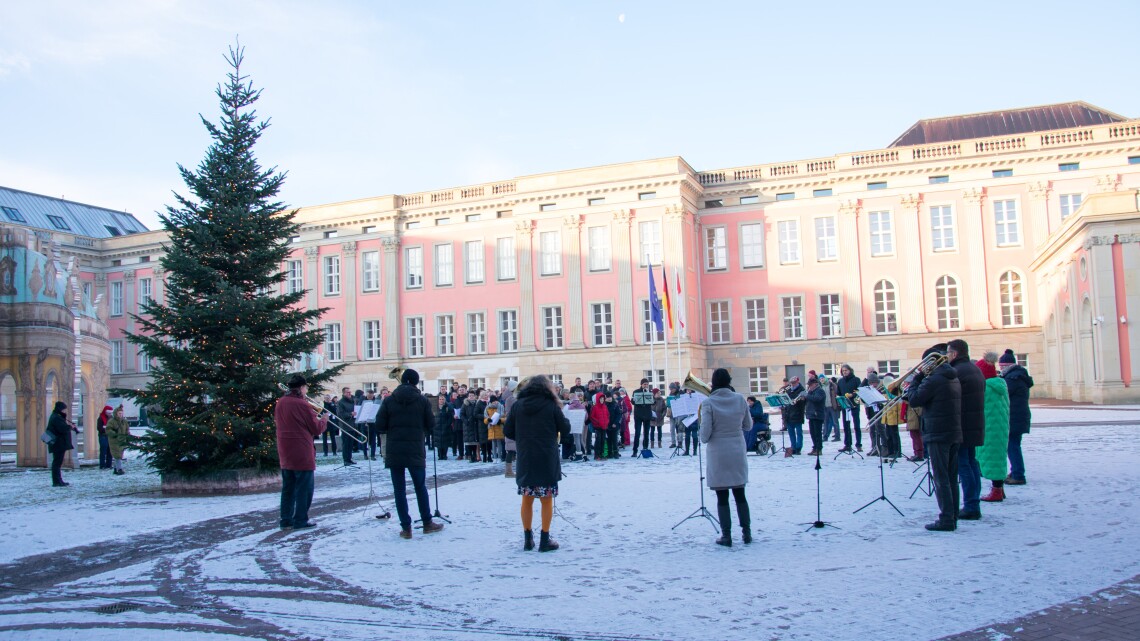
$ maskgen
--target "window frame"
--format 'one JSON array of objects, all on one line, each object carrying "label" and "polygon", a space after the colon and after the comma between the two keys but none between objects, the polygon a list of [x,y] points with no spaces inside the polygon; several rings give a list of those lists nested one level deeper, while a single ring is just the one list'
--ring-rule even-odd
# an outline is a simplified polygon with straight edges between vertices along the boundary
[{"label": "window frame", "polygon": [[[952,204],[931,204],[928,208],[928,220],[930,228],[931,244],[932,251],[940,253],[947,252],[953,252],[958,250],[956,227],[957,220],[955,208]],[[940,224],[935,226],[935,209],[943,211],[940,215]],[[948,234],[950,241],[949,247],[946,244],[946,238]],[[948,225],[945,221],[948,215],[949,221]],[[936,238],[940,246],[935,246]]]},{"label": "window frame", "polygon": [[742,299],[742,308],[744,333],[743,338],[745,343],[769,342],[767,297],[749,297]]},{"label": "window frame", "polygon": [[[642,268],[661,265],[663,261],[663,254],[662,221],[657,219],[638,221],[637,227],[639,252],[638,265]],[[652,234],[645,234],[646,229],[652,230]],[[646,263],[646,254],[648,254],[650,263]]]},{"label": "window frame", "polygon": [[[871,258],[891,257],[895,255],[893,210],[887,210],[877,210],[868,212],[869,247]],[[878,243],[880,249],[876,252],[876,242]],[[889,250],[883,250],[883,247],[889,245]]]},{"label": "window frame", "polygon": [[[838,238],[838,221],[836,216],[832,215],[814,217],[814,224],[816,239],[817,262],[837,262],[840,260]],[[826,221],[830,221],[830,236],[821,235],[820,223]],[[822,250],[831,248],[831,255],[824,256]]]},{"label": "window frame", "polygon": [[[799,219],[787,219],[776,221],[778,248],[778,257],[780,265],[797,265],[802,264],[802,255],[799,230]],[[786,257],[785,252],[785,246],[790,246],[794,251],[794,256]],[[786,239],[784,232],[785,227],[795,234],[789,233]]]},{"label": "window frame", "polygon": [[[544,305],[539,308],[541,318],[543,334],[543,347],[544,351],[565,349],[565,323],[563,309],[561,305]],[[557,311],[556,319],[549,313]]]},{"label": "window frame", "polygon": [[362,293],[374,293],[380,291],[380,252],[376,250],[361,252],[361,289]]},{"label": "window frame", "polygon": [[[841,294],[837,292],[817,293],[817,312],[819,317],[820,339],[840,338],[844,337],[843,328],[843,299]],[[826,316],[824,310],[825,304],[829,310]],[[826,304],[823,297],[828,297]]]},{"label": "window frame", "polygon": [[464,241],[463,245],[464,257],[464,280],[465,284],[483,284],[486,278],[485,261],[485,248],[482,239]]},{"label": "window frame", "polygon": [[[1018,200],[1014,198],[993,199],[992,201],[995,235],[994,241],[997,248],[1019,247],[1022,245],[1022,238]],[[1001,212],[999,215],[999,203],[1003,204],[1000,208]]]},{"label": "window frame", "polygon": [[[467,336],[467,354],[487,354],[487,336],[486,311],[470,311],[465,313],[465,325]],[[477,318],[481,323],[478,327],[473,326],[472,321]]]},{"label": "window frame", "polygon": [[654,329],[652,318],[652,311],[649,298],[640,299],[640,308],[642,320],[641,344],[649,344],[660,345],[666,343],[665,332],[665,321],[662,313],[662,329],[659,333]]},{"label": "window frame", "polygon": [[109,307],[109,315],[112,317],[119,317],[124,315],[124,283],[120,280],[110,282]]},{"label": "window frame", "polygon": [[[742,221],[737,224],[739,261],[741,270],[764,269],[766,262],[766,232],[764,223],[759,221]],[[758,228],[758,240],[753,244],[751,252],[749,248],[750,244],[746,241],[746,234],[751,235],[745,228]],[[750,256],[758,254],[759,261],[755,263],[748,262]]]},{"label": "window frame", "polygon": [[[1028,326],[1025,278],[1021,273],[1014,269],[1009,269],[999,274],[998,285],[999,306],[1001,315],[1002,328],[1016,328]],[[1005,281],[1007,276],[1012,276],[1008,285]],[[1013,322],[1017,317],[1021,318],[1019,322]]]},{"label": "window frame", "polygon": [[[286,293],[289,294],[304,292],[304,265],[302,260],[298,259],[290,259],[286,261]],[[294,272],[294,265],[297,267]]]},{"label": "window frame", "polygon": [[[611,251],[611,242],[610,225],[604,225],[588,226],[587,231],[588,255],[587,268],[588,273],[604,273],[612,270]],[[593,238],[595,230],[599,231],[604,237],[604,243],[596,242],[602,240]],[[595,258],[598,258],[598,262],[601,266],[595,266]]]},{"label": "window frame", "polygon": [[[500,282],[509,282],[517,279],[517,268],[515,238],[508,236],[496,238],[496,280]],[[509,276],[504,276],[504,266],[509,266],[510,272]],[[510,252],[503,252],[504,248],[508,248]]]},{"label": "window frame", "polygon": [[457,340],[455,318],[455,314],[434,314],[436,341],[436,356],[456,356]]},{"label": "window frame", "polygon": [[[454,287],[454,245],[451,241],[446,243],[437,243],[433,244],[433,283],[434,287],[441,288]],[[446,277],[446,281],[441,278],[441,276]]]},{"label": "window frame", "polygon": [[322,264],[322,295],[327,297],[340,296],[342,292],[341,279],[341,258],[339,254],[322,255],[321,266]]},{"label": "window frame", "polygon": [[343,359],[343,334],[341,322],[336,321],[324,323],[323,332],[323,343],[325,357],[328,362],[341,362]]},{"label": "window frame", "polygon": [[[382,321],[379,319],[363,319],[361,322],[361,337],[363,348],[363,360],[379,360],[383,358],[383,344]],[[372,331],[373,326],[375,331]]]},{"label": "window frame", "polygon": [[[804,296],[801,294],[784,294],[779,297],[780,303],[782,340],[789,341],[795,341],[806,340],[806,332],[805,311],[803,301]],[[792,301],[798,301],[798,315],[788,316],[788,310],[787,303]],[[789,322],[792,323],[791,327],[796,328],[796,321],[798,321],[798,336],[789,330]]]},{"label": "window frame", "polygon": [[[883,278],[875,283],[872,290],[873,308],[873,315],[875,323],[875,335],[892,335],[899,334],[898,287],[891,279]],[[880,285],[885,283],[887,287],[882,289],[882,309],[880,309]],[[882,321],[880,325],[880,316]],[[890,328],[893,323],[893,329]]]},{"label": "window frame", "polygon": [[[613,347],[616,343],[616,337],[615,333],[613,303],[612,301],[594,301],[589,303],[592,347]],[[600,321],[599,312],[604,312]],[[604,338],[604,341],[600,341],[599,337]]]},{"label": "window frame", "polygon": [[513,308],[495,310],[498,327],[498,353],[515,353],[519,351],[520,342],[519,313],[517,309]]},{"label": "window frame", "polygon": [[705,272],[720,272],[727,271],[729,267],[727,231],[727,225],[712,225],[704,227]]},{"label": "window frame", "polygon": [[[732,343],[732,325],[731,320],[732,310],[731,299],[715,299],[706,301],[706,313],[708,336],[708,344],[713,345],[722,345]],[[719,318],[714,318],[714,307],[719,309]]]},{"label": "window frame", "polygon": [[405,320],[404,328],[405,332],[405,355],[409,358],[423,358],[426,354],[426,344],[425,319],[423,315],[404,316]]},{"label": "window frame", "polygon": [[[561,245],[561,233],[557,230],[539,231],[539,277],[556,277],[561,276],[563,271]],[[552,239],[551,247],[547,247],[547,238]]]},{"label": "window frame", "polygon": [[[962,330],[961,305],[961,292],[959,279],[950,273],[939,275],[935,282],[936,320],[938,331],[942,332],[949,331],[958,331]],[[951,288],[953,289],[953,297],[949,296]],[[946,280],[946,285],[939,284]]]},{"label": "window frame", "polygon": [[[1058,195],[1058,202],[1060,215],[1060,219],[1063,221],[1077,212],[1085,200],[1085,196],[1083,192],[1073,192]],[[1077,202],[1074,205],[1073,200],[1075,196]],[[1066,209],[1070,210],[1066,213]]]},{"label": "window frame", "polygon": [[[424,287],[424,258],[423,245],[404,247],[403,260],[404,290],[422,290]],[[418,256],[417,260],[412,260],[413,255]]]}]

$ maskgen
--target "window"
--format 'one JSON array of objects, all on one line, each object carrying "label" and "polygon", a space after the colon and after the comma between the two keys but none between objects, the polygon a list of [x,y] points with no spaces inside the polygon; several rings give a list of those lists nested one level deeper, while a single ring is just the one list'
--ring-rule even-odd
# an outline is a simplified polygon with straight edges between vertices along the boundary
[{"label": "window", "polygon": [[798,221],[791,220],[777,222],[779,244],[780,260],[780,264],[791,264],[800,263],[798,225]]},{"label": "window", "polygon": [[423,317],[411,317],[406,319],[406,330],[407,352],[407,357],[423,357],[425,352],[424,337],[424,321]]},{"label": "window", "polygon": [[841,365],[837,363],[824,363],[822,367],[822,374],[830,378],[834,377],[838,377]]},{"label": "window", "polygon": [[141,349],[137,354],[137,371],[141,373],[148,373],[151,369],[151,360]]},{"label": "window", "polygon": [[1058,171],[1075,171],[1080,169],[1080,162],[1068,162],[1066,163],[1059,163],[1058,167]]},{"label": "window", "polygon": [[999,178],[1012,177],[1013,173],[1013,169],[997,169],[992,171],[992,178]]},{"label": "window", "polygon": [[139,258],[139,262],[142,263],[149,263],[151,260],[151,256],[147,255],[146,256],[142,256]]},{"label": "window", "polygon": [[817,243],[817,261],[829,261],[838,259],[838,251],[836,233],[836,226],[834,217],[815,218],[815,227]]},{"label": "window", "polygon": [[996,230],[996,242],[999,247],[1018,245],[1020,240],[1018,214],[1015,200],[994,200],[993,205]]},{"label": "window", "polygon": [[121,340],[111,340],[111,351],[110,368],[112,374],[121,374],[123,371],[123,362],[124,342]]},{"label": "window", "polygon": [[769,392],[768,374],[767,367],[753,367],[749,368],[749,394],[765,394]]},{"label": "window", "polygon": [[665,342],[664,331],[664,323],[663,321],[661,331],[657,331],[652,318],[652,310],[649,300],[641,300],[641,308],[643,320],[643,336],[642,338],[643,344],[656,343],[661,343]]},{"label": "window", "polygon": [[291,294],[303,291],[303,268],[301,260],[291,260],[287,262],[287,269],[286,292]]},{"label": "window", "polygon": [[480,283],[484,282],[484,250],[482,240],[475,241],[469,241],[464,243],[465,260],[465,283]]},{"label": "window", "polygon": [[503,310],[498,313],[500,338],[499,349],[500,352],[513,352],[518,351],[519,338],[517,312],[516,310]]},{"label": "window", "polygon": [[1028,358],[1026,353],[1015,353],[1015,359],[1017,364],[1023,367],[1028,368]]},{"label": "window", "polygon": [[754,268],[763,267],[764,261],[764,242],[763,233],[764,225],[760,223],[743,224],[739,227],[741,244],[740,253],[741,268]]},{"label": "window", "polygon": [[556,209],[556,203],[544,203],[539,206],[539,211],[543,212],[550,211]]},{"label": "window", "polygon": [[638,194],[638,199],[642,201],[651,200],[655,199],[657,195],[656,192],[642,192]]},{"label": "window", "polygon": [[497,266],[497,280],[512,280],[516,278],[515,259],[515,250],[514,239],[509,237],[498,238],[496,242]]},{"label": "window", "polygon": [[884,279],[875,284],[873,291],[875,318],[875,334],[893,334],[898,332],[897,315],[897,303],[895,286],[889,281]]},{"label": "window", "polygon": [[451,243],[434,245],[434,258],[435,286],[449,286],[453,285],[454,268],[453,261],[453,247]]},{"label": "window", "polygon": [[440,394],[450,394],[452,384],[456,382],[454,379],[437,379],[437,386]]},{"label": "window", "polygon": [[796,340],[804,338],[803,304],[801,296],[786,296],[781,298],[784,336],[784,340]]},{"label": "window", "polygon": [[559,233],[556,231],[540,232],[540,264],[541,268],[540,275],[557,275],[561,273],[561,262],[559,242]]},{"label": "window", "polygon": [[559,349],[563,347],[563,328],[562,309],[559,305],[541,308],[544,338],[544,349]]},{"label": "window", "polygon": [[715,344],[722,344],[731,342],[731,331],[729,305],[729,301],[714,301],[709,303],[709,331],[710,343]]},{"label": "window", "polygon": [[454,315],[446,315],[436,316],[437,356],[449,356],[455,354],[455,324]]},{"label": "window", "polygon": [[605,203],[605,197],[596,197],[594,198],[589,198],[587,202],[588,206],[596,206],[601,205]]},{"label": "window", "polygon": [[612,303],[596,303],[591,305],[591,312],[593,331],[593,347],[608,346],[612,346],[614,341],[614,335]]},{"label": "window", "polygon": [[885,256],[894,254],[892,216],[890,211],[874,211],[869,213],[869,224],[872,256]]},{"label": "window", "polygon": [[813,189],[813,197],[825,197],[833,195],[833,191],[830,187],[825,189]]},{"label": "window", "polygon": [[723,207],[724,204],[722,199],[717,199],[713,200],[706,200],[704,203],[704,208],[709,209],[714,208],[718,208]]},{"label": "window", "polygon": [[745,342],[758,342],[767,340],[767,332],[766,299],[743,299],[744,312]]},{"label": "window", "polygon": [[362,389],[366,392],[370,391],[376,395],[379,391],[379,384],[374,381],[365,382]]},{"label": "window", "polygon": [[828,338],[842,336],[842,311],[839,294],[821,294],[819,297],[819,308],[821,328],[821,338]]},{"label": "window", "polygon": [[423,247],[410,247],[405,249],[405,282],[406,288],[411,289],[421,288],[423,285]]},{"label": "window", "polygon": [[364,356],[367,360],[380,359],[382,354],[381,347],[381,328],[379,320],[365,320],[363,324]]},{"label": "window", "polygon": [[291,236],[289,241],[291,244],[295,244],[300,242],[301,240],[300,236]]},{"label": "window", "polygon": [[143,278],[138,280],[138,287],[137,302],[140,307],[152,301],[153,287],[153,282],[151,278]]},{"label": "window", "polygon": [[362,227],[362,234],[366,235],[371,233],[375,233],[377,230],[377,226],[373,225],[367,225]]},{"label": "window", "polygon": [[927,179],[929,184],[941,184],[949,182],[949,175],[939,175],[937,176],[931,176]]},{"label": "window", "polygon": [[324,339],[325,357],[330,362],[339,362],[343,359],[342,348],[342,328],[340,323],[327,323],[324,328]]},{"label": "window", "polygon": [[957,281],[949,275],[943,275],[936,282],[936,294],[938,329],[943,331],[960,329],[960,317],[958,287]]},{"label": "window", "polygon": [[739,202],[740,205],[744,205],[759,204],[759,195],[752,195],[750,196],[744,196],[740,197]]},{"label": "window", "polygon": [[481,214],[467,214],[465,217],[465,222],[476,222],[481,220]]},{"label": "window", "polygon": [[599,380],[606,383],[612,382],[613,378],[612,372],[595,372],[591,374],[593,380]]},{"label": "window", "polygon": [[325,256],[323,259],[324,283],[324,294],[328,296],[339,295],[341,291],[340,276],[340,256]]},{"label": "window", "polygon": [[468,388],[470,389],[481,390],[486,388],[486,378],[478,378],[472,377],[468,379]]},{"label": "window", "polygon": [[886,189],[888,185],[886,181],[878,181],[876,182],[871,182],[867,183],[867,190],[881,190]]},{"label": "window", "polygon": [[496,212],[495,217],[497,219],[502,219],[509,218],[513,217],[513,210],[501,210]]},{"label": "window", "polygon": [[930,208],[932,243],[933,251],[944,251],[956,249],[953,212],[951,206],[935,206]]},{"label": "window", "polygon": [[364,291],[369,292],[376,292],[380,291],[380,252],[364,252],[360,254],[360,283]]},{"label": "window", "polygon": [[110,309],[110,314],[113,316],[121,316],[123,313],[123,284],[121,281],[111,282]]},{"label": "window", "polygon": [[122,233],[118,228],[108,225],[104,225],[104,227],[108,232],[111,236],[116,237],[121,235]]},{"label": "window", "polygon": [[896,377],[900,375],[900,360],[879,360],[877,363],[877,371],[880,376],[890,374]]},{"label": "window", "polygon": [[468,347],[468,353],[473,354],[481,354],[486,352],[486,325],[485,314],[481,312],[467,313]]},{"label": "window", "polygon": [[1019,274],[1011,270],[1002,274],[999,279],[999,294],[1003,327],[1016,327],[1025,325],[1025,304],[1022,280]]},{"label": "window", "polygon": [[18,209],[10,207],[0,207],[0,209],[4,212],[8,219],[14,222],[23,223],[27,222],[23,215],[19,211]]},{"label": "window", "polygon": [[642,266],[646,266],[644,261],[648,255],[651,265],[662,265],[662,248],[661,225],[660,220],[653,220],[651,221],[643,221],[638,224],[640,256],[639,263]]},{"label": "window", "polygon": [[332,230],[330,231],[325,231],[323,234],[323,238],[328,239],[336,238],[338,235],[338,230]]},{"label": "window", "polygon": [[711,271],[727,269],[727,248],[726,227],[705,227],[705,234],[706,264],[706,270]]},{"label": "window", "polygon": [[47,217],[52,224],[56,229],[67,231],[72,231],[66,220],[59,216],[53,215],[48,215]]},{"label": "window", "polygon": [[589,254],[588,265],[589,271],[605,271],[610,269],[610,237],[609,228],[604,226],[588,227],[588,250]]},{"label": "window", "polygon": [[1129,156],[1128,159],[1128,164],[1132,165],[1139,164],[1140,164],[1140,156]]},{"label": "window", "polygon": [[782,193],[776,193],[776,201],[786,201],[795,199],[795,192],[786,192]]},{"label": "window", "polygon": [[1063,220],[1074,213],[1078,210],[1083,200],[1083,195],[1078,192],[1073,194],[1063,194],[1059,196],[1060,202],[1060,207],[1061,219]]},{"label": "window", "polygon": [[405,223],[405,230],[412,230],[417,229],[421,227],[421,221],[413,221]]},{"label": "window", "polygon": [[435,226],[443,226],[451,224],[451,218],[439,218],[434,221]]}]

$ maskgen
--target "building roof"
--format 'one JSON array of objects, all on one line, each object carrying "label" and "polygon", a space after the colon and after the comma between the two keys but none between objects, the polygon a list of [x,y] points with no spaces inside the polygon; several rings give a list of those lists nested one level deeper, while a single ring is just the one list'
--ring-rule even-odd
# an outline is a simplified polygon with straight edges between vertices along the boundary
[{"label": "building roof", "polygon": [[896,147],[927,144],[969,139],[1106,124],[1125,120],[1127,118],[1081,101],[1049,105],[919,120],[888,146]]},{"label": "building roof", "polygon": [[62,232],[96,238],[106,238],[148,231],[146,227],[131,214],[0,186],[0,222],[20,224],[55,232]]}]

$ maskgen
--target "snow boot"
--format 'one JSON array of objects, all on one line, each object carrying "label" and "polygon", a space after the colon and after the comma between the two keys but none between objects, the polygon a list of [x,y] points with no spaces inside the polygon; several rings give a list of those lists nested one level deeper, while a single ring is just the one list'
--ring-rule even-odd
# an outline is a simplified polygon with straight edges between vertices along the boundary
[{"label": "snow boot", "polygon": [[731,518],[731,511],[729,505],[720,505],[719,503],[717,507],[721,530],[721,537],[716,540],[716,544],[728,547],[732,547],[731,530],[732,525]]},{"label": "snow boot", "polygon": [[1004,488],[994,486],[989,494],[981,498],[982,501],[991,502],[1001,502],[1005,497]]},{"label": "snow boot", "polygon": [[505,463],[505,478],[514,478],[515,476],[513,462],[509,461]]},{"label": "snow boot", "polygon": [[752,543],[752,536],[750,526],[750,509],[747,503],[737,503],[737,512],[741,527],[742,533],[742,539],[745,544],[749,544]]},{"label": "snow boot", "polygon": [[551,538],[549,532],[543,531],[540,534],[539,552],[553,551],[559,549],[559,545],[558,542]]},{"label": "snow boot", "polygon": [[524,530],[524,551],[529,551],[534,549],[534,539],[532,530]]}]

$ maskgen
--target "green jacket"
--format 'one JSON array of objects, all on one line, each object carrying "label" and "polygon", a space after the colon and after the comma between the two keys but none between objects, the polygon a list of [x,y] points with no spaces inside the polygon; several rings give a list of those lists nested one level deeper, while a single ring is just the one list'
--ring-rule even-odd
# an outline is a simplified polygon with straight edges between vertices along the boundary
[{"label": "green jacket", "polygon": [[1005,380],[999,377],[986,379],[984,399],[985,427],[985,443],[978,447],[976,453],[983,477],[990,480],[1004,480],[1008,473],[1007,449],[1010,425],[1010,402]]}]

